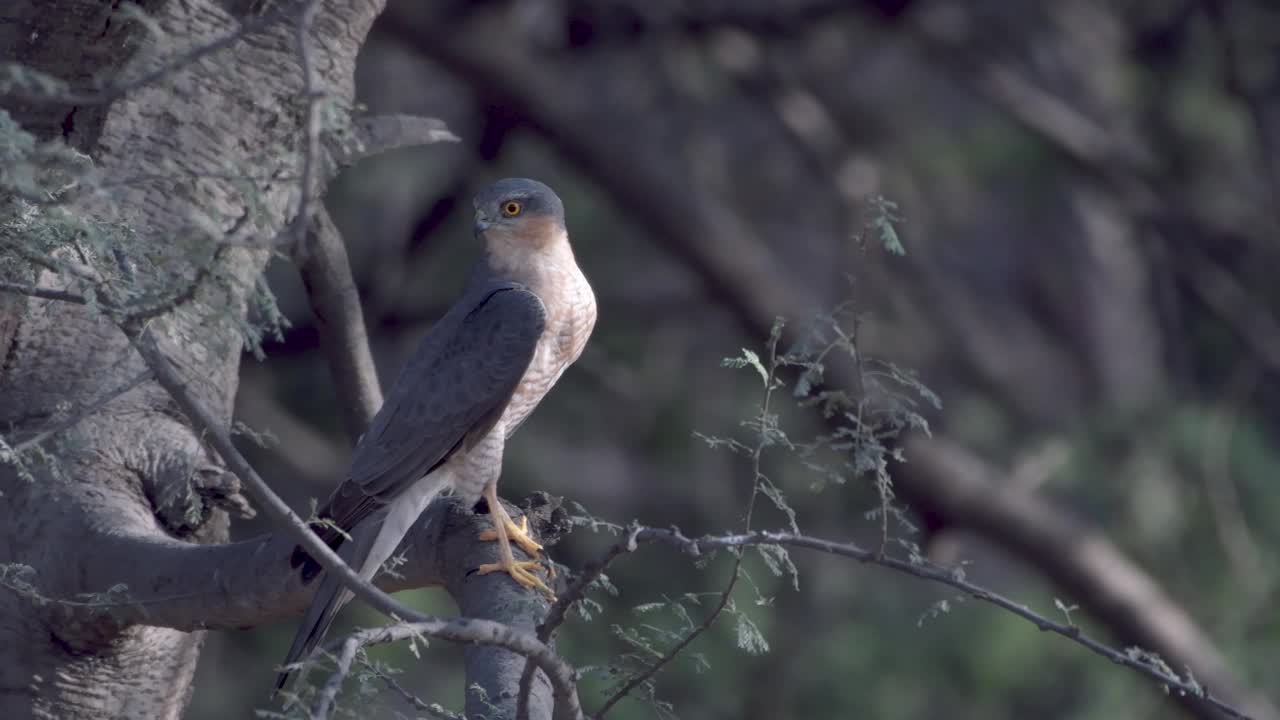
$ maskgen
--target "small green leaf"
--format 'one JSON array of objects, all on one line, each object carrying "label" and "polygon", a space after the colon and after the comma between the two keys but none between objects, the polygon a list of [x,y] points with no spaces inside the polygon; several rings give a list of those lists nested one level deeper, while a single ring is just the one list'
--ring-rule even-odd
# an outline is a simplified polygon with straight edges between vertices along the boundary
[{"label": "small green leaf", "polygon": [[886,251],[896,255],[905,256],[906,252],[892,223],[888,218],[882,217],[876,220],[876,224],[880,232],[880,240]]},{"label": "small green leaf", "polygon": [[749,349],[743,348],[741,357],[732,358],[725,358],[722,362],[722,366],[738,368],[753,367],[761,377],[762,381],[766,384],[768,383],[768,372],[757,354]]},{"label": "small green leaf", "polygon": [[768,643],[756,625],[744,613],[736,613],[737,622],[736,626],[737,646],[752,655],[760,655],[769,652]]},{"label": "small green leaf", "polygon": [[799,591],[798,571],[787,550],[780,545],[770,544],[756,545],[757,550],[763,561],[772,574],[781,577],[784,572],[791,577],[793,590]]}]

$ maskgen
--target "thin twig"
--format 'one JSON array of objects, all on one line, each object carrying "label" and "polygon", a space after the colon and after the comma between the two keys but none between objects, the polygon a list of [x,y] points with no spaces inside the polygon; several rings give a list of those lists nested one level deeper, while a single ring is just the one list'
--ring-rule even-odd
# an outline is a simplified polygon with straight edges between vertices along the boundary
[{"label": "thin twig", "polygon": [[366,664],[370,671],[392,690],[398,694],[408,703],[416,709],[429,715],[437,720],[467,720],[463,715],[449,711],[437,704],[429,704],[406,689],[389,674],[383,671],[374,664]]},{"label": "thin twig", "polygon": [[[602,557],[586,565],[574,581],[550,609],[545,619],[537,629],[537,636],[540,641],[549,643],[555,631],[564,621],[573,605],[583,598],[590,585],[600,578],[615,559],[624,553],[634,552],[637,548],[636,537],[642,527],[638,523],[633,523],[627,527],[625,538],[611,546]],[[526,661],[519,684],[516,720],[528,720],[528,705],[535,668],[531,662]]]},{"label": "thin twig", "polygon": [[327,720],[334,707],[334,703],[344,681],[349,672],[357,651],[363,646],[361,633],[355,633],[345,638],[340,645],[340,650],[337,656],[335,669],[316,697],[310,713],[310,720]]},{"label": "thin twig", "polygon": [[[604,717],[607,712],[636,688],[645,683],[679,655],[688,646],[710,628],[730,603],[732,594],[741,576],[744,554],[740,548],[736,550],[731,576],[716,605],[698,626],[672,647],[646,670],[635,676],[605,702],[595,715],[598,720]],[[776,322],[769,341],[769,360],[765,377],[765,386],[759,416],[759,433],[752,455],[753,483],[743,522],[743,532],[749,534],[757,497],[760,493],[761,482],[764,478],[761,461],[765,448],[772,444],[769,415],[773,393],[777,386],[776,373],[778,368],[777,347],[781,334],[781,322]]]},{"label": "thin twig", "polygon": [[316,325],[334,384],[348,437],[354,442],[363,434],[382,404],[383,399],[376,368],[371,352],[358,290],[352,276],[347,252],[340,233],[326,210],[320,205],[308,227],[306,242],[298,247],[294,257],[316,320]]},{"label": "thin twig", "polygon": [[[337,654],[337,667],[324,688],[339,687],[350,671],[351,661],[359,649],[372,645],[419,639],[427,635],[460,642],[497,645],[532,658],[535,646],[550,654],[550,650],[532,636],[496,622],[484,620],[448,619],[431,618],[415,612],[415,614],[429,619],[357,631],[343,639],[326,647],[329,652]],[[583,720],[580,710],[573,707],[562,708],[557,690],[556,718],[571,717]],[[483,631],[507,633],[520,640],[510,644],[495,641]],[[449,625],[469,624],[483,629],[480,633],[472,632],[458,633],[444,626]],[[327,714],[317,716],[315,710],[320,708],[319,698],[312,714],[313,720],[323,720]],[[573,680],[573,669],[559,661],[568,675],[568,680]],[[540,670],[547,671],[546,666],[538,662]],[[565,715],[565,709],[577,715]],[[576,706],[576,693],[573,697]]]},{"label": "thin twig", "polygon": [[1077,624],[1052,620],[1000,594],[968,581],[962,574],[952,569],[920,564],[885,555],[850,543],[841,543],[788,532],[757,531],[746,533],[688,538],[672,530],[645,527],[636,535],[639,542],[659,542],[679,547],[695,555],[700,555],[708,549],[729,548],[770,544],[805,548],[851,558],[867,564],[874,564],[902,573],[952,587],[975,599],[998,607],[1030,622],[1039,630],[1060,635],[1117,664],[1136,670],[1181,695],[1194,697],[1229,717],[1247,720],[1250,716],[1214,696],[1206,689],[1189,678],[1185,680],[1147,660],[1134,647],[1124,651],[1115,649],[1083,633]]}]

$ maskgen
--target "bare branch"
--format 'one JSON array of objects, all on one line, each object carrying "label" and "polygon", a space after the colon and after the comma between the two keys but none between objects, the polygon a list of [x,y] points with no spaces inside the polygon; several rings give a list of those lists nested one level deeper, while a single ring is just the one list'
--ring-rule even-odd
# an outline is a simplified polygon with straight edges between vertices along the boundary
[{"label": "bare branch", "polygon": [[428,704],[420,698],[407,690],[390,675],[384,672],[376,666],[370,665],[370,671],[381,680],[392,690],[398,694],[408,703],[421,712],[428,713],[433,720],[467,720],[464,716],[449,711],[436,704]]},{"label": "bare branch", "polygon": [[[417,621],[358,631],[340,641],[329,649],[337,649],[337,668],[327,682],[312,711],[312,720],[324,720],[332,709],[332,701],[346,676],[357,651],[364,646],[409,640],[425,636],[432,636],[467,643],[478,643],[502,646],[527,656],[532,659],[543,651],[550,653],[549,649],[530,635],[516,631],[503,624],[485,620],[470,620],[485,633],[466,633],[465,637],[452,632],[437,620]],[[556,718],[573,717],[562,714],[561,703],[557,701]],[[566,666],[571,682],[573,671]],[[549,656],[562,663],[553,653]],[[488,641],[476,639],[483,636]],[[576,716],[582,717],[579,710]]]},{"label": "bare branch", "polygon": [[340,643],[336,657],[336,666],[334,671],[318,693],[310,713],[310,720],[327,720],[332,712],[336,698],[356,656],[357,651],[370,642],[370,633],[380,633],[382,629],[373,631],[368,630],[357,632],[347,637]]},{"label": "bare branch", "polygon": [[332,141],[334,136],[326,136],[326,146],[334,165],[333,170],[348,167],[364,159],[402,148],[421,146],[441,142],[456,142],[460,139],[448,129],[443,121],[437,118],[405,114],[389,114],[385,115],[364,115],[353,118],[351,130],[354,136],[355,143],[341,143]]},{"label": "bare branch", "polygon": [[[624,539],[616,543],[599,559],[593,561],[584,567],[566,591],[562,593],[550,610],[542,624],[538,627],[537,636],[540,641],[549,643],[555,631],[565,620],[568,612],[576,602],[582,599],[588,589],[604,572],[615,559],[624,553],[634,552],[637,548],[636,537],[641,529],[640,525],[633,523],[627,528]],[[527,720],[529,711],[528,702],[535,668],[531,662],[526,661],[525,668],[522,673],[518,691],[517,720]]]},{"label": "bare branch", "polygon": [[549,641],[555,631],[564,621],[570,608],[584,596],[589,586],[599,578],[613,561],[623,553],[635,552],[636,546],[636,537],[642,529],[640,525],[634,523],[627,527],[624,539],[610,547],[603,557],[588,564],[552,607],[543,623],[538,627],[538,638],[544,642]]},{"label": "bare branch", "polygon": [[[673,646],[647,669],[633,677],[601,706],[595,715],[597,719],[605,717],[608,711],[637,688],[653,677],[678,656],[695,640],[708,630],[728,606],[741,575],[744,554],[739,546],[736,551],[730,579],[720,596],[716,605],[698,625]],[[777,349],[782,327],[780,323],[775,325],[769,339],[769,356],[764,379],[763,399],[759,408],[758,423],[758,435],[751,454],[752,474],[752,485],[743,521],[743,533],[750,533],[756,501],[765,478],[761,463],[764,450],[773,443],[768,425],[774,391],[779,386],[776,380],[778,365]]]},{"label": "bare branch", "polygon": [[[952,587],[979,601],[993,605],[1026,620],[1042,631],[1060,635],[1115,663],[1132,669],[1183,695],[1195,698],[1231,718],[1250,718],[1245,712],[1221,700],[1191,678],[1184,679],[1174,673],[1166,666],[1153,662],[1149,655],[1131,647],[1124,651],[1115,649],[1085,634],[1073,623],[1052,620],[1000,594],[966,580],[963,573],[955,570],[897,558],[850,543],[840,543],[788,532],[759,531],[728,535],[710,535],[690,539],[675,530],[642,528],[636,537],[639,542],[660,542],[678,547],[698,557],[707,549],[732,549],[755,545],[773,544],[804,548],[850,558],[863,563],[877,565],[911,576]],[[610,705],[606,705],[595,717],[599,718]]]},{"label": "bare branch", "polygon": [[382,404],[383,398],[367,335],[358,291],[352,277],[346,249],[339,232],[327,211],[321,205],[313,216],[306,241],[298,246],[294,259],[298,267],[312,307],[321,341],[334,382],[347,433],[353,443],[357,441]]}]

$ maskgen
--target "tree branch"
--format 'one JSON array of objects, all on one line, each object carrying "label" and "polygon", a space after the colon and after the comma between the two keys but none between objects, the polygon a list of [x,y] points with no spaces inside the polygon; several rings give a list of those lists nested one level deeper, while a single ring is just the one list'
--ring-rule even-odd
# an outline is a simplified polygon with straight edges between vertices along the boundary
[{"label": "tree branch", "polygon": [[840,543],[788,532],[759,531],[728,535],[710,535],[691,539],[674,530],[642,528],[635,537],[640,542],[660,542],[678,547],[694,556],[699,556],[707,549],[730,549],[753,545],[782,545],[809,549],[850,558],[866,564],[873,564],[922,579],[952,587],[979,601],[993,605],[1026,620],[1042,631],[1060,635],[1117,664],[1133,669],[1171,689],[1205,704],[1231,718],[1250,718],[1246,713],[1212,694],[1191,676],[1181,678],[1166,664],[1135,648],[1117,650],[1085,634],[1069,618],[1064,622],[1054,621],[1000,594],[966,580],[963,573],[956,570],[896,558],[876,550],[866,549],[851,543]]},{"label": "tree branch", "polygon": [[[339,643],[335,669],[317,694],[310,713],[310,720],[327,720],[334,708],[336,698],[356,656],[357,651],[374,642],[376,638],[385,638],[391,636],[388,631],[404,626],[389,626],[391,627],[358,631],[348,636]],[[426,631],[424,627],[412,633],[396,639],[413,639]]]},{"label": "tree branch", "polygon": [[[634,552],[637,548],[636,537],[642,528],[637,523],[633,523],[626,528],[625,539],[611,546],[604,556],[587,564],[568,587],[557,599],[537,629],[537,636],[540,641],[549,644],[557,628],[563,623],[573,605],[582,599],[591,585],[597,581],[616,558],[625,553]],[[519,682],[517,711],[516,716],[517,720],[528,720],[529,714],[528,703],[535,667],[527,660]]]},{"label": "tree branch", "polygon": [[[771,404],[774,392],[780,386],[775,377],[779,366],[777,348],[782,328],[781,323],[776,323],[770,335],[768,345],[769,355],[765,373],[763,397],[756,422],[758,434],[751,455],[752,483],[742,525],[742,533],[750,533],[757,498],[760,494],[762,482],[766,480],[761,463],[765,449],[773,444],[774,439],[770,432]],[[739,548],[735,553],[731,577],[711,612],[694,628],[650,666],[630,679],[602,705],[595,715],[597,719],[602,718],[619,702],[628,696],[632,691],[652,678],[711,627],[728,606],[741,575],[744,555]]]},{"label": "tree branch", "polygon": [[326,145],[332,164],[333,172],[348,167],[364,159],[402,148],[422,146],[442,142],[456,142],[460,139],[449,130],[441,119],[407,114],[397,113],[381,115],[360,115],[352,119],[351,131],[354,142],[340,142],[333,136],[326,136]]},{"label": "tree branch", "polygon": [[351,273],[347,252],[339,232],[325,208],[319,207],[312,218],[306,242],[300,244],[294,256],[311,304],[322,346],[327,358],[347,433],[353,444],[357,442],[382,404],[383,398],[370,348],[358,291]]}]

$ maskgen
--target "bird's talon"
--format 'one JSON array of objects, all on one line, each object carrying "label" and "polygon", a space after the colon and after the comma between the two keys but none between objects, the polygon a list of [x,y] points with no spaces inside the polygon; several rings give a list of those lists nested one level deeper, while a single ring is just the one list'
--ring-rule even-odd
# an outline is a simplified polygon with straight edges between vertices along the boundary
[{"label": "bird's talon", "polygon": [[[495,522],[504,521],[507,535],[510,542],[518,546],[532,558],[539,558],[543,547],[529,536],[527,516],[521,516],[519,524],[505,517],[501,521],[495,518]],[[491,528],[482,531],[478,536],[479,541],[492,541],[499,540],[499,535],[496,528]]]},{"label": "bird's talon", "polygon": [[555,601],[555,594],[533,571],[543,566],[538,560],[514,561],[509,564],[501,562],[481,564],[477,570],[479,574],[486,575],[495,572],[505,572],[510,575],[512,579],[526,589],[535,589],[545,594],[550,600]]}]

